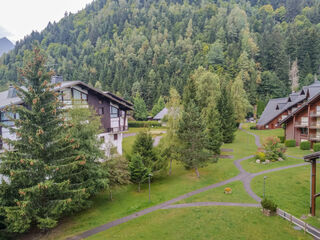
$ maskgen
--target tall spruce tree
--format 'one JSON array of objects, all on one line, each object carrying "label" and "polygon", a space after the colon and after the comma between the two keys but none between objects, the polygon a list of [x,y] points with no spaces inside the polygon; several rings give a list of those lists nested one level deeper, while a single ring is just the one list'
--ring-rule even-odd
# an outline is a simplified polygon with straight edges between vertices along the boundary
[{"label": "tall spruce tree", "polygon": [[236,127],[236,121],[234,108],[231,95],[230,96],[230,92],[226,83],[223,83],[221,87],[221,94],[219,100],[218,98],[218,103],[217,107],[220,115],[221,124],[221,128],[223,141],[225,143],[232,143],[234,139],[235,135]]},{"label": "tall spruce tree", "polygon": [[17,136],[17,140],[3,139],[11,147],[12,151],[7,150],[1,155],[0,172],[3,177],[0,192],[1,213],[4,217],[8,232],[23,232],[29,229],[32,224],[41,229],[47,229],[55,226],[59,217],[74,207],[73,200],[85,198],[87,193],[81,189],[71,188],[69,179],[57,180],[60,172],[72,173],[73,169],[84,161],[82,156],[78,157],[75,151],[77,147],[73,139],[67,138],[60,135],[68,128],[63,117],[65,113],[58,98],[58,94],[53,91],[54,86],[50,84],[50,73],[45,70],[45,58],[37,46],[30,54],[21,72],[23,83],[27,89],[16,87],[18,94],[23,101],[23,105],[9,107],[6,111],[9,116],[16,116],[16,118],[9,117],[15,126],[4,126]]},{"label": "tall spruce tree", "polygon": [[196,98],[196,88],[194,79],[190,78],[187,85],[184,90],[183,99],[183,110],[182,115],[180,119],[178,128],[177,135],[181,143],[180,149],[181,159],[186,168],[190,169],[194,169],[198,177],[200,177],[198,168],[205,166],[210,158],[210,152],[205,149],[207,141],[207,136],[205,130],[206,128],[204,122],[201,117],[201,109],[198,102]]}]

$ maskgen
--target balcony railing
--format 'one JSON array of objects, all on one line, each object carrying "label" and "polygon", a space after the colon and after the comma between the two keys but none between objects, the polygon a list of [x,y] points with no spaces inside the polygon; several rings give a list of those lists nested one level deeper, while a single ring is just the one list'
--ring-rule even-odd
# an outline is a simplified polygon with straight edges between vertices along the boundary
[{"label": "balcony railing", "polygon": [[127,131],[128,130],[128,126],[120,126],[122,127],[108,128],[107,127],[107,132],[110,133],[114,133],[118,132]]},{"label": "balcony railing", "polygon": [[310,116],[313,117],[320,117],[320,112],[315,111],[311,111],[313,112],[310,112]]},{"label": "balcony railing", "polygon": [[311,133],[309,137],[311,141],[320,141],[320,135],[312,134]]},{"label": "balcony railing", "polygon": [[311,122],[310,124],[310,128],[313,129],[320,129],[320,123],[315,122]]},{"label": "balcony railing", "polygon": [[295,127],[302,128],[307,128],[308,126],[308,122],[296,122],[295,125]]}]

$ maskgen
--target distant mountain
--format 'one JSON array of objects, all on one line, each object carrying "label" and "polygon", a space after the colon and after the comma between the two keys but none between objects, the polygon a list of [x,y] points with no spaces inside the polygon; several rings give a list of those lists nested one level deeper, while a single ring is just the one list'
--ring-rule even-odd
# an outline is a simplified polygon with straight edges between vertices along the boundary
[{"label": "distant mountain", "polygon": [[4,53],[6,53],[13,49],[14,48],[14,44],[9,40],[5,37],[3,38],[1,38],[0,41],[0,56]]}]

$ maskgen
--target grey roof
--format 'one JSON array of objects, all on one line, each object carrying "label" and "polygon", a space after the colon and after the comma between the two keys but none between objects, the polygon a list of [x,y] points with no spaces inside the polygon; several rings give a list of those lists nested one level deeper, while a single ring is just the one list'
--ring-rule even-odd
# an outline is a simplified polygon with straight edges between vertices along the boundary
[{"label": "grey roof", "polygon": [[283,97],[285,98],[270,99],[261,116],[257,124],[258,125],[265,125],[277,116],[282,112],[282,109],[276,110],[277,105],[279,104],[283,104],[287,105],[288,97]]},{"label": "grey roof", "polygon": [[[109,93],[105,93],[99,90],[92,87],[87,84],[80,81],[65,81],[60,83],[60,86],[55,87],[54,90],[57,91],[64,88],[71,87],[77,85],[81,85],[85,87],[95,91],[115,102],[116,102],[132,111],[133,109],[132,104],[126,101],[123,101],[117,98],[116,95]],[[13,105],[22,104],[23,102],[20,97],[17,96],[13,97],[8,97],[9,92],[9,88],[8,90],[1,92],[0,93],[0,109],[4,108],[8,106]],[[24,87],[21,87],[25,90],[28,90]]]},{"label": "grey roof", "polygon": [[[316,96],[320,94],[320,81],[316,80],[315,82],[308,86],[303,86],[302,90],[299,90],[301,91],[295,93],[291,93],[285,102],[281,101],[286,98],[271,99],[268,103],[257,124],[258,125],[264,125],[268,123],[274,119],[276,117],[287,110],[298,104],[307,100],[308,101],[312,99]],[[290,114],[286,119],[295,112],[303,106],[301,106]],[[281,123],[285,121],[284,119]]]},{"label": "grey roof", "polygon": [[157,114],[152,118],[155,120],[162,120],[164,116],[168,114],[168,110],[166,107],[164,108]]}]

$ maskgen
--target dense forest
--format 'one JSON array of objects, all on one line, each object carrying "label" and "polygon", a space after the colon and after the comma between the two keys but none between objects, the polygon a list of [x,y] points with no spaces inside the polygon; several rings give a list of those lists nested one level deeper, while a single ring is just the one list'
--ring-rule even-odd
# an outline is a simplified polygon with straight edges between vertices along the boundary
[{"label": "dense forest", "polygon": [[272,97],[281,97],[293,90],[314,81],[320,73],[320,0],[192,0],[187,1],[173,0],[148,1],[144,0],[97,0],[76,14],[67,14],[59,23],[51,23],[41,32],[33,32],[17,43],[14,49],[0,58],[0,86],[19,80],[17,70],[22,64],[26,50],[31,49],[35,41],[47,52],[49,60],[48,68],[52,68],[66,80],[80,80],[109,91],[117,92],[131,101],[137,92],[141,95],[150,110],[161,96],[168,96],[170,87],[175,87],[181,94],[189,76],[200,66],[232,81],[242,79],[250,105],[264,102]]}]

